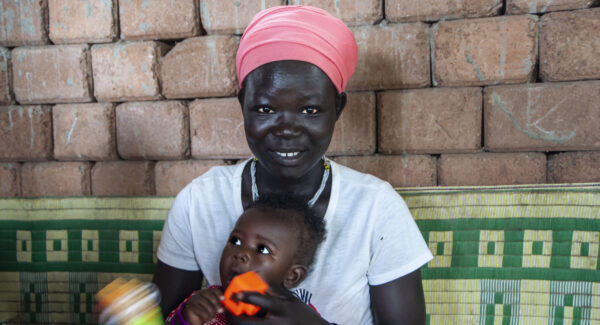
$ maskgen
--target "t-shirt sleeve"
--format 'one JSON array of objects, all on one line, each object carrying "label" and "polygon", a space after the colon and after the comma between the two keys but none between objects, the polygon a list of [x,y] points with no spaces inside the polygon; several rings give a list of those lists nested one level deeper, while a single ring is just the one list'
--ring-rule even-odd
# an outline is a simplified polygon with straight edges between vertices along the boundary
[{"label": "t-shirt sleeve", "polygon": [[168,265],[175,268],[191,271],[195,271],[200,269],[195,257],[193,249],[192,233],[189,219],[190,197],[190,184],[177,195],[164,224],[159,247],[158,246],[157,256],[159,260]]},{"label": "t-shirt sleeve", "polygon": [[432,259],[433,257],[405,202],[389,184],[385,184],[385,188],[380,191],[380,195],[372,216],[378,220],[375,224],[372,240],[371,260],[367,276],[370,285],[378,285],[386,283],[413,272]]}]

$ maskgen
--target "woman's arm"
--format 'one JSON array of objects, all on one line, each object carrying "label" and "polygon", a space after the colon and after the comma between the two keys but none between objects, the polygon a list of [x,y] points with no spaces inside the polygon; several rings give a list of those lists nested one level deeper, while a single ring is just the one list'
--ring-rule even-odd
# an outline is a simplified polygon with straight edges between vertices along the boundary
[{"label": "woman's arm", "polygon": [[168,265],[158,260],[154,275],[152,282],[156,284],[160,290],[162,296],[160,306],[164,316],[166,316],[176,307],[192,292],[201,288],[203,280],[203,275],[201,271],[188,271],[175,268]]},{"label": "woman's arm", "polygon": [[420,269],[417,270],[404,276],[381,285],[374,286],[370,286],[371,307],[373,312],[374,324],[405,324],[410,325],[415,324],[425,324],[426,317],[425,310],[425,304]]}]

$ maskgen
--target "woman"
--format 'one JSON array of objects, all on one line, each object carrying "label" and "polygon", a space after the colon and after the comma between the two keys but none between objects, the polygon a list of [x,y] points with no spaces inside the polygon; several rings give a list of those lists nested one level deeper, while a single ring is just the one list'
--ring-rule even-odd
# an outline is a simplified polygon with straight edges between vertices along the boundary
[{"label": "woman", "polygon": [[238,216],[260,195],[289,193],[305,200],[326,223],[327,237],[318,252],[311,273],[294,292],[296,296],[245,294],[242,299],[268,311],[266,319],[256,319],[256,323],[269,324],[424,324],[425,314],[424,301],[419,268],[432,257],[405,204],[390,185],[372,176],[356,172],[323,158],[331,139],[336,121],[346,104],[345,88],[357,62],[357,46],[351,31],[339,20],[319,8],[300,6],[285,6],[267,9],[258,14],[247,28],[241,40],[236,59],[236,66],[241,89],[238,97],[242,108],[247,141],[255,157],[236,166],[216,167],[195,180],[179,193],[166,221],[158,253],[158,263],[154,279],[163,294],[162,308],[165,313],[171,310],[192,291],[200,288],[204,275],[209,284],[219,284],[218,269],[219,255]]}]

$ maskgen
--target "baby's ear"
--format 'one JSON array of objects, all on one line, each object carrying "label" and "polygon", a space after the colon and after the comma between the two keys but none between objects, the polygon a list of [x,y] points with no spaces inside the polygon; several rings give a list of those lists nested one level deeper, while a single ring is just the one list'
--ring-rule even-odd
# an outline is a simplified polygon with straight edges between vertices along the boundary
[{"label": "baby's ear", "polygon": [[284,280],[283,284],[286,289],[290,289],[297,286],[306,278],[307,274],[307,268],[305,265],[295,264],[290,267]]}]

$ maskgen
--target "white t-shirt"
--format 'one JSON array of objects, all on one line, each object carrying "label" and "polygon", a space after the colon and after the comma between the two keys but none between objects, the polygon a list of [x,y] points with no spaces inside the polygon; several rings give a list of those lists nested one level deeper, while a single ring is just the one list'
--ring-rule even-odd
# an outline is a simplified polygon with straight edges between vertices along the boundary
[{"label": "white t-shirt", "polygon": [[[372,324],[372,316],[370,308],[369,285],[380,285],[412,272],[430,260],[432,256],[405,203],[390,184],[370,175],[361,173],[332,162],[332,187],[330,200],[325,216],[327,234],[317,253],[309,275],[294,291],[304,302],[313,306],[326,321],[339,324]],[[242,173],[246,162],[237,165],[214,167],[185,187],[177,196],[165,222],[157,257],[167,265],[184,270],[202,270],[209,285],[220,285],[219,266],[221,252],[238,218],[243,212],[241,193]]]}]

